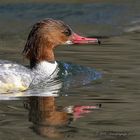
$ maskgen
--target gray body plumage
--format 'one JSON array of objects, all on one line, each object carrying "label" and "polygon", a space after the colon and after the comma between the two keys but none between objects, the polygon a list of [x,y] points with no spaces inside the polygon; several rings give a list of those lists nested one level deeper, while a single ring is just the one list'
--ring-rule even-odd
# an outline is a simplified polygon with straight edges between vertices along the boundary
[{"label": "gray body plumage", "polygon": [[[58,72],[57,65],[57,63],[51,64],[48,62],[44,61],[39,64],[34,68],[32,70],[26,67],[19,64],[15,63],[5,60],[0,60],[0,93],[1,93],[9,91],[15,91],[19,90],[21,91],[26,90],[29,86],[33,86],[38,84],[42,82],[43,81],[47,81],[50,77],[54,72],[57,68],[57,72]],[[57,74],[56,72],[55,77]]]}]

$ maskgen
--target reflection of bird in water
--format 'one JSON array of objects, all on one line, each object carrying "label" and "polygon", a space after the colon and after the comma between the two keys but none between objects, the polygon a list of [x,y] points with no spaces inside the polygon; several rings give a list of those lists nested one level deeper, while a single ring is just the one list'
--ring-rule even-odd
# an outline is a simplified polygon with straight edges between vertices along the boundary
[{"label": "reflection of bird in water", "polygon": [[63,137],[64,134],[63,133],[61,130],[61,128],[60,129],[58,128],[63,126],[64,127],[69,124],[72,119],[70,114],[69,116],[66,112],[65,112],[60,109],[58,110],[56,105],[55,102],[55,98],[53,97],[30,97],[28,101],[29,107],[29,121],[33,122],[33,127],[32,127],[34,131],[40,135],[50,137]]},{"label": "reflection of bird in water", "polygon": [[[89,113],[93,110],[90,109],[99,109],[100,107],[99,105],[95,106],[75,106],[61,107],[57,107],[56,103],[55,102],[55,97],[29,97],[25,105],[25,108],[28,108],[29,112],[29,121],[33,122],[33,126],[32,129],[38,134],[42,136],[45,136],[53,138],[58,137],[60,138],[66,136],[64,135],[68,135],[69,132],[74,132],[77,130],[73,130],[77,128],[70,128],[69,126],[72,122],[73,121],[79,118],[85,114]],[[72,131],[71,131],[68,129],[72,129]]]}]

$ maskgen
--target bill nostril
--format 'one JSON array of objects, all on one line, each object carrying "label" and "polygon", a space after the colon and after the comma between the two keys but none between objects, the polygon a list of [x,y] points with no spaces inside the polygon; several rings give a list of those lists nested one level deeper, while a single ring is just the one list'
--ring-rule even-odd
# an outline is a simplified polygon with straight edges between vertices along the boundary
[{"label": "bill nostril", "polygon": [[85,40],[85,38],[83,36],[81,39]]}]

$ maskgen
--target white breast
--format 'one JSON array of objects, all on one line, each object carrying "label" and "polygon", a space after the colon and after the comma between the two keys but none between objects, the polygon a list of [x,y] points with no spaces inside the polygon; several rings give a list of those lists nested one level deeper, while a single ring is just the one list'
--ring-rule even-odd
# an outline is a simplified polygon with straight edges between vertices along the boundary
[{"label": "white breast", "polygon": [[57,67],[57,62],[56,61],[53,63],[51,63],[47,61],[43,61],[41,62],[36,66],[35,70],[36,72],[41,74],[42,76],[42,74],[47,77],[48,77],[53,74]]},{"label": "white breast", "polygon": [[59,70],[58,65],[56,61],[53,63],[51,63],[47,61],[43,61],[38,64],[36,66],[33,70],[34,76],[34,77],[32,81],[31,86],[33,85],[42,84],[47,84],[48,81],[53,78],[57,77],[57,74]]}]

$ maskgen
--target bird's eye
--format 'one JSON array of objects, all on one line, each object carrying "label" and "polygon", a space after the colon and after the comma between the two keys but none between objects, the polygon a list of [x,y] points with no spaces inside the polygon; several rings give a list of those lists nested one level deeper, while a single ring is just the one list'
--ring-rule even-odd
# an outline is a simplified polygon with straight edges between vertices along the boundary
[{"label": "bird's eye", "polygon": [[69,29],[67,29],[63,32],[66,36],[70,36],[72,33],[73,32]]}]

